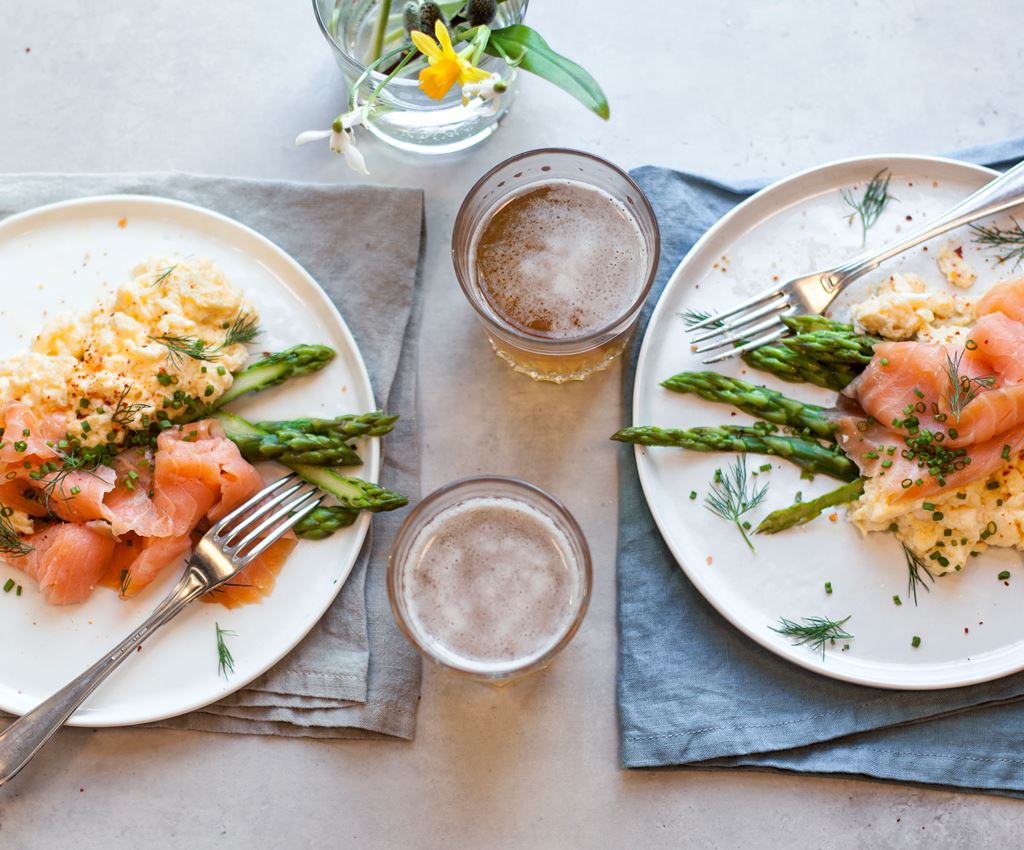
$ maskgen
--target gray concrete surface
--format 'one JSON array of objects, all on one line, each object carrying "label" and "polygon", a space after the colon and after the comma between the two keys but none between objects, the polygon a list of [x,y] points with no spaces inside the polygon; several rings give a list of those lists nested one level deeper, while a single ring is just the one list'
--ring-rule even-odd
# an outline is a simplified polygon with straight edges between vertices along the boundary
[{"label": "gray concrete surface", "polygon": [[[545,83],[526,79],[519,102],[498,134],[469,154],[440,160],[419,159],[363,142],[374,181],[427,190],[426,309],[420,364],[425,488],[481,471],[520,475],[554,491],[578,514],[595,554],[596,582],[591,614],[573,645],[548,674],[499,693],[427,671],[416,743],[327,743],[142,730],[66,730],[16,783],[0,793],[0,846],[7,848],[110,847],[721,847],[988,847],[1017,845],[1024,833],[1019,802],[860,781],[742,773],[622,772],[618,766],[615,702],[614,560],[616,489],[613,447],[604,441],[619,421],[617,370],[575,387],[541,386],[511,372],[492,356],[454,282],[448,252],[450,227],[459,203],[473,181],[492,164],[520,150],[543,145],[577,146],[629,167],[652,162],[729,177],[784,173],[842,156],[890,151],[939,152],[1019,134],[1024,95],[1019,84],[1021,7],[1010,0],[807,3],[791,0],[572,3],[535,0],[528,19],[557,47],[595,71],[611,99],[613,120],[605,125]],[[292,148],[296,131],[325,126],[344,97],[338,74],[304,0],[147,3],[53,0],[8,8],[0,35],[0,171],[94,171],[168,169],[338,182],[357,179],[322,148]]]}]

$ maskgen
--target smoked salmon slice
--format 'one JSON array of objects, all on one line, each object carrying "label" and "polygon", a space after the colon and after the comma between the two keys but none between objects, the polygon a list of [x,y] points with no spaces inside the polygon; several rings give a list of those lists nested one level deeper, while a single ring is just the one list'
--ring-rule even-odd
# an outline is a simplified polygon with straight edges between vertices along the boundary
[{"label": "smoked salmon slice", "polygon": [[106,571],[114,552],[115,540],[104,530],[92,522],[83,524],[56,523],[26,538],[26,543],[33,548],[28,554],[13,559],[9,562],[36,580],[47,602],[57,605],[76,604],[88,598]]},{"label": "smoked salmon slice", "polygon": [[934,495],[988,476],[1024,448],[1024,279],[995,286],[978,304],[979,317],[964,346],[947,343],[888,342],[875,345],[872,362],[844,391],[835,413],[839,445],[858,464],[863,474],[878,478],[891,501]]}]

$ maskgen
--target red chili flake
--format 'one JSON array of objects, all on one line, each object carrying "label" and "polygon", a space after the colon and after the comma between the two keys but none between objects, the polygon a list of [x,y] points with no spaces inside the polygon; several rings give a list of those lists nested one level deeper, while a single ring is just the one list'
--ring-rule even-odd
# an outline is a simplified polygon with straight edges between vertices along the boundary
[{"label": "red chili flake", "polygon": [[959,246],[954,249],[954,253],[956,253],[958,257],[962,258],[963,256],[963,251],[962,246]]},{"label": "red chili flake", "polygon": [[908,215],[904,216],[907,221],[912,221],[912,216],[908,214]]},{"label": "red chili flake", "polygon": [[964,627],[964,634],[968,634],[969,633],[969,629],[968,627]]},{"label": "red chili flake", "polygon": [[128,222],[127,218],[122,217],[122,218],[118,220],[118,227],[122,229],[126,227]]}]

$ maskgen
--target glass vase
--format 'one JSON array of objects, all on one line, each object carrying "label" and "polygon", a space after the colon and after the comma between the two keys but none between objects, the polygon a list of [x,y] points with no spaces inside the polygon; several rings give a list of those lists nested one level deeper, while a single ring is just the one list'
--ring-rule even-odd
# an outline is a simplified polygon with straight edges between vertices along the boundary
[{"label": "glass vase", "polygon": [[[516,71],[499,59],[487,56],[479,63],[482,69],[499,74],[509,82],[509,88],[497,100],[486,102],[476,99],[463,106],[459,86],[454,86],[442,100],[431,99],[420,89],[415,75],[393,79],[376,99],[366,128],[379,138],[398,149],[425,154],[446,154],[466,149],[482,141],[495,131],[514,99]],[[366,70],[379,17],[380,0],[313,0],[314,11],[320,27],[351,90]],[[498,4],[496,17],[490,26],[495,29],[522,22],[529,0],[505,0]],[[375,70],[369,73],[359,87],[359,102],[364,102],[386,75],[388,68],[382,68],[385,74]],[[392,3],[388,32],[401,30],[404,0]]]}]

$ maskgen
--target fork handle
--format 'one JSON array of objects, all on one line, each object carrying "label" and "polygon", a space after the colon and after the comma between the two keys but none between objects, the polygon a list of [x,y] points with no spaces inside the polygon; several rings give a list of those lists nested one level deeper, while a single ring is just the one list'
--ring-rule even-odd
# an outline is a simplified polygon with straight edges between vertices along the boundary
[{"label": "fork handle", "polygon": [[208,590],[208,584],[191,566],[185,572],[175,588],[160,604],[146,621],[92,666],[41,704],[15,721],[0,734],[0,787],[15,776],[57,732],[71,715],[85,700],[129,655],[159,628],[172,619],[192,601]]},{"label": "fork handle", "polygon": [[835,272],[839,279],[837,291],[857,278],[877,267],[887,260],[927,240],[974,220],[1009,209],[1024,202],[1024,161],[993,180],[935,219],[911,231],[901,238],[886,245],[880,250],[863,252],[837,268]]}]

